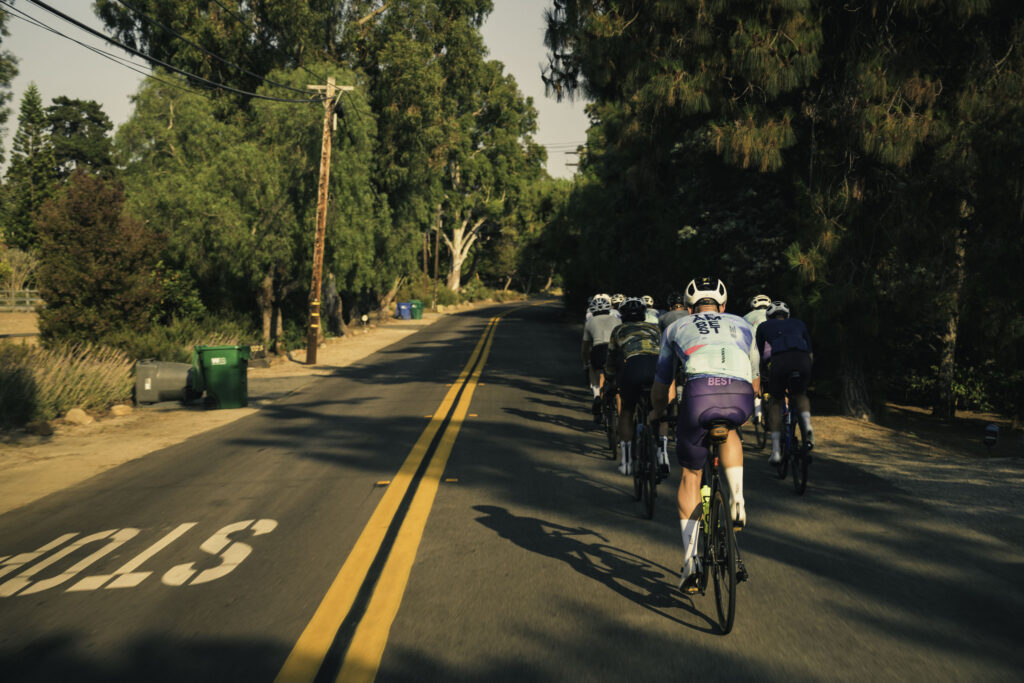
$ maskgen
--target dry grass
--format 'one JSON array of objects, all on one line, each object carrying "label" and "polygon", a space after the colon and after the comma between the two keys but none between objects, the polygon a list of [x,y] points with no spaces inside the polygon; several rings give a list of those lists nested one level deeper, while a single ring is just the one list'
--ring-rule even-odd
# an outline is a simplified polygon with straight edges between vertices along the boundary
[{"label": "dry grass", "polygon": [[0,343],[0,425],[8,427],[23,424],[32,420],[48,420],[63,414],[71,408],[99,409],[129,399],[131,395],[133,359],[122,351],[85,344],[70,344],[48,349]]}]

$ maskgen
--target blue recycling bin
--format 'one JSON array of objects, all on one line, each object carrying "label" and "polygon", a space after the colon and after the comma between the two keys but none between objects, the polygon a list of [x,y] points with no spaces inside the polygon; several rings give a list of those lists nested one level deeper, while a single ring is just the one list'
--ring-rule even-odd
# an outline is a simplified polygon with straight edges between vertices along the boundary
[{"label": "blue recycling bin", "polygon": [[412,320],[412,306],[411,302],[399,302],[397,305],[396,317],[406,320]]}]

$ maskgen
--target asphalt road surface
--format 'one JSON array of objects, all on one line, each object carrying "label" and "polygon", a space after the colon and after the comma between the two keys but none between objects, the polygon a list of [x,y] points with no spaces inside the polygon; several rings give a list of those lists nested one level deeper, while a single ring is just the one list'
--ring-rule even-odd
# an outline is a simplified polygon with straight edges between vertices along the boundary
[{"label": "asphalt road surface", "polygon": [[806,496],[798,497],[757,457],[746,466],[747,528],[737,537],[751,580],[739,586],[735,628],[728,636],[717,633],[713,595],[690,599],[675,591],[682,552],[673,498],[678,468],[661,488],[654,520],[641,520],[629,479],[618,475],[589,416],[579,357],[579,327],[563,322],[559,305],[501,306],[451,316],[331,377],[320,379],[249,417],[118,468],[0,517],[0,678],[4,681],[411,681],[836,680],[1019,681],[1024,670],[1022,548],[950,521],[870,471],[818,454]]}]

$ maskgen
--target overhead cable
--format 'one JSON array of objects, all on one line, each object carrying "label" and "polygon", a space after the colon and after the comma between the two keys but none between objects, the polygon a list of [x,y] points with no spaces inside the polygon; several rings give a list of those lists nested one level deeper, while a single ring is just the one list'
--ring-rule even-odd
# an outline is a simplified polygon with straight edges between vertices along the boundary
[{"label": "overhead cable", "polygon": [[149,16],[125,0],[115,0],[120,4],[126,7],[139,17],[167,32],[207,55],[227,65],[248,75],[261,80],[271,85],[302,94],[307,94],[307,91],[274,81],[255,73],[244,67],[236,64],[202,47],[156,19]]},{"label": "overhead cable", "polygon": [[258,99],[289,103],[297,103],[306,104],[325,101],[325,97],[319,97],[304,99],[293,99],[281,98],[263,95],[243,90],[190,73],[161,60],[146,54],[92,28],[39,0],[27,0],[28,2],[41,8],[96,37],[101,39],[132,54],[143,58],[152,63],[160,65],[169,70],[213,87]]},{"label": "overhead cable", "polygon": [[146,78],[159,82],[193,95],[209,98],[207,93],[191,89],[177,83],[160,78],[143,70],[126,58],[110,53],[78,40],[51,27],[28,14],[17,9],[4,0],[0,0],[0,5],[4,5],[7,9],[0,10],[13,17],[73,42],[115,63],[139,74]]}]

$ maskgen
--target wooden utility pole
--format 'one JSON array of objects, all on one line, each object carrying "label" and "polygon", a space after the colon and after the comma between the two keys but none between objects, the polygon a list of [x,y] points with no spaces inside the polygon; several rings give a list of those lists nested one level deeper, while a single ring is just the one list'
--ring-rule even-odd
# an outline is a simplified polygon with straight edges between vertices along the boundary
[{"label": "wooden utility pole", "polygon": [[325,95],[324,105],[325,109],[316,218],[316,230],[314,243],[312,280],[309,298],[310,305],[306,363],[311,365],[316,363],[321,328],[320,323],[320,300],[322,289],[322,276],[328,197],[331,148],[332,139],[331,132],[336,123],[335,110],[335,93],[355,89],[351,86],[336,86],[334,76],[327,78],[327,85],[307,85],[309,90],[324,91]]}]

